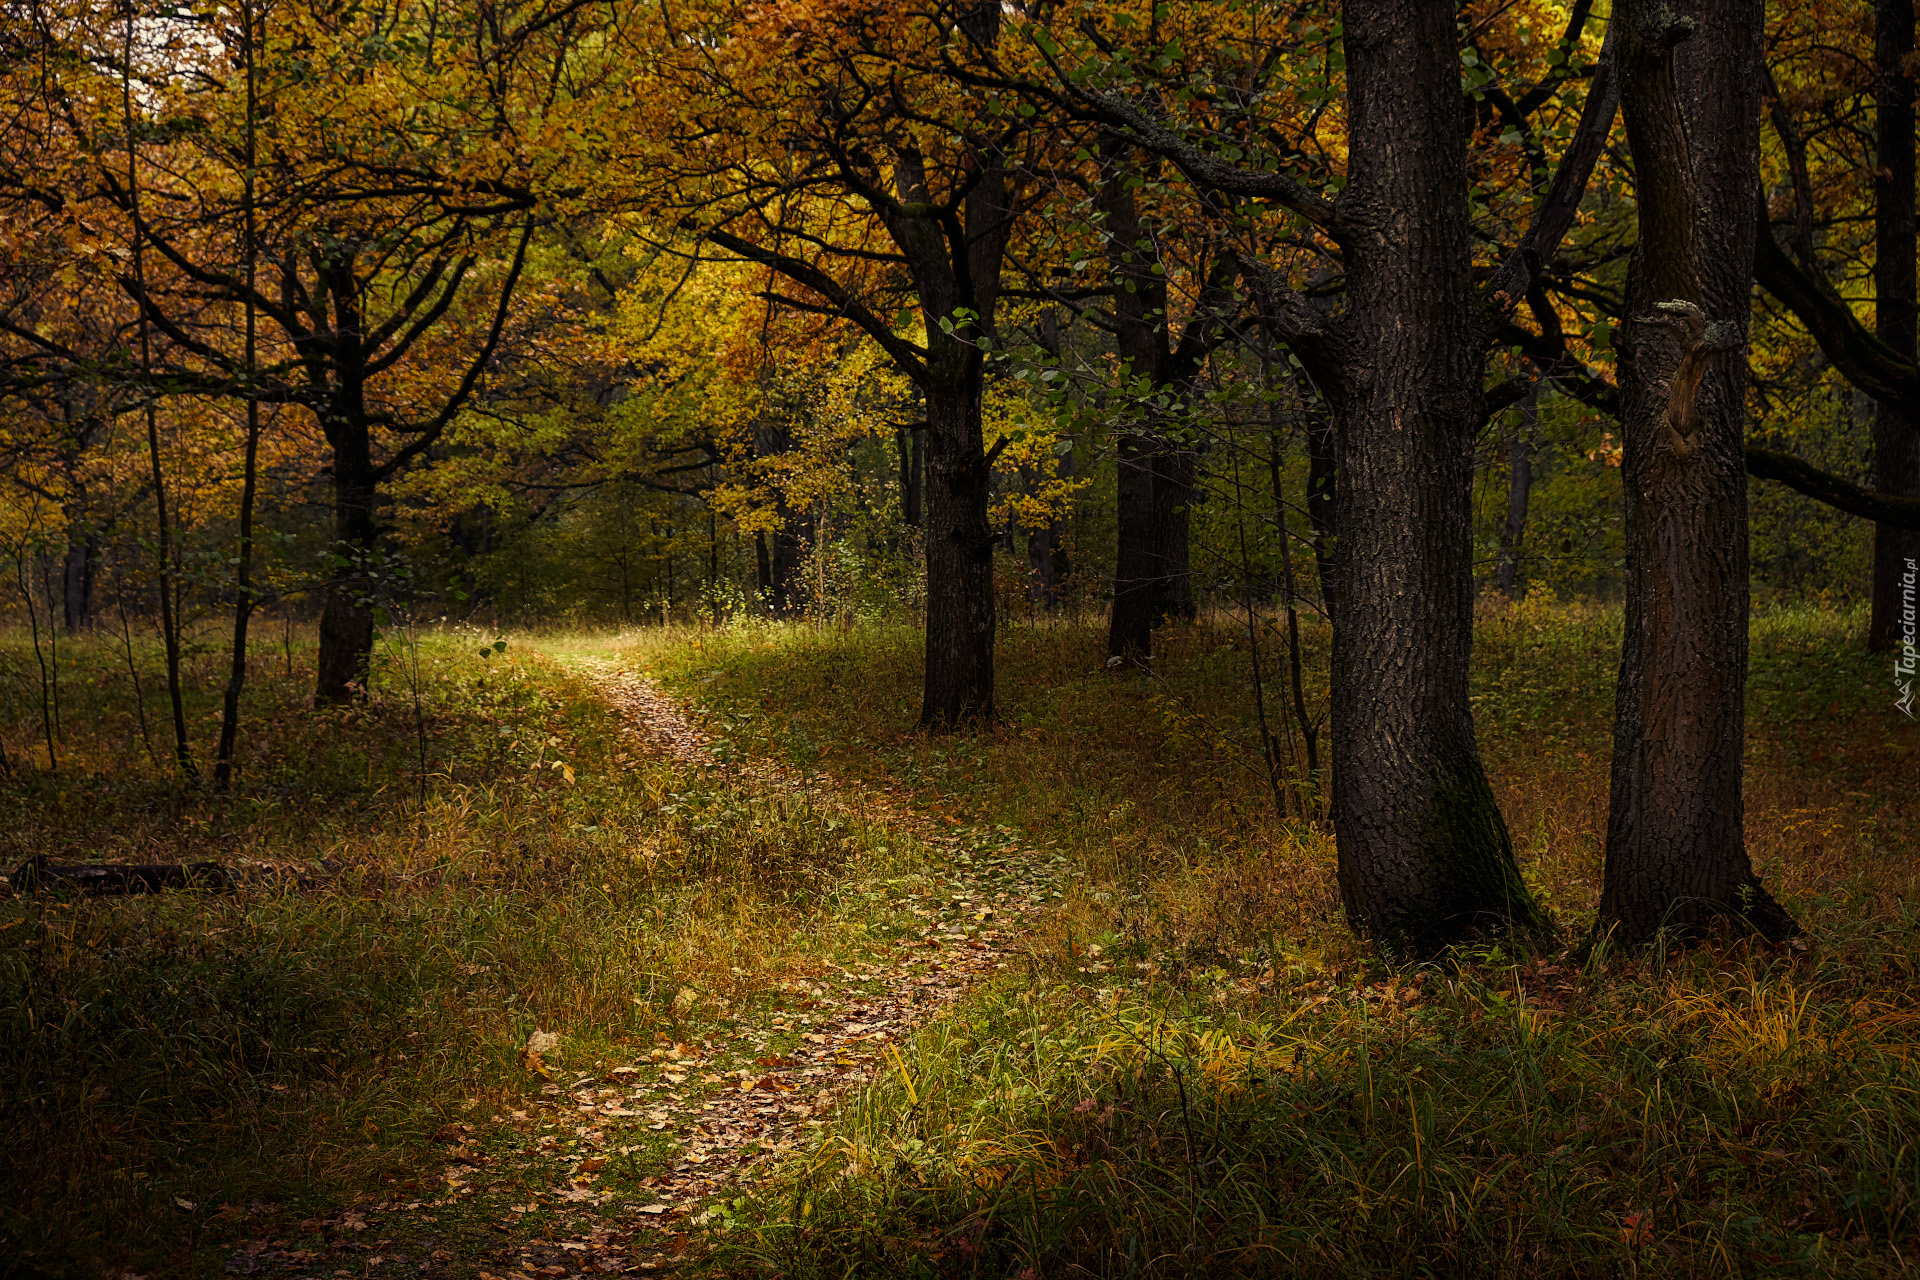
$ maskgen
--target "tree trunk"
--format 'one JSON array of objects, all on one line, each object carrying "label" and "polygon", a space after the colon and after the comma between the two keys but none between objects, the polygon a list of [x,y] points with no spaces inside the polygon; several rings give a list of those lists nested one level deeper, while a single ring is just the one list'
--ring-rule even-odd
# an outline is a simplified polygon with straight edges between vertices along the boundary
[{"label": "tree trunk", "polygon": [[[789,503],[784,490],[776,489],[776,515],[780,525],[771,535],[757,534],[761,595],[772,615],[777,618],[792,618],[800,612],[800,603],[795,590],[803,557],[803,541],[799,532],[801,516]],[[795,446],[791,432],[784,422],[764,418],[755,426],[755,447],[757,456],[764,458],[787,453]]]},{"label": "tree trunk", "polygon": [[1511,431],[1508,441],[1509,467],[1509,495],[1507,519],[1500,538],[1500,552],[1496,574],[1496,587],[1510,602],[1525,598],[1526,581],[1518,575],[1530,496],[1532,476],[1532,439],[1537,431],[1539,390],[1536,384],[1521,402],[1522,420]]},{"label": "tree trunk", "polygon": [[1151,633],[1154,622],[1154,588],[1158,571],[1154,513],[1155,442],[1147,435],[1129,432],[1119,438],[1116,507],[1116,553],[1107,650],[1110,668],[1117,671],[1152,667]]},{"label": "tree trunk", "polygon": [[[1157,561],[1153,586],[1153,619],[1156,626],[1172,620],[1192,620],[1197,612],[1191,584],[1190,509],[1195,489],[1196,456],[1192,445],[1170,440],[1164,442],[1154,456],[1152,501],[1154,538]],[[1191,386],[1181,386],[1183,395],[1191,390]]]},{"label": "tree trunk", "polygon": [[1481,415],[1483,348],[1475,329],[1464,121],[1452,0],[1353,0],[1346,7],[1345,44],[1350,72],[1350,174],[1338,208],[1350,242],[1349,361],[1337,410],[1338,598],[1333,654],[1332,803],[1343,902],[1354,928],[1390,950],[1424,955],[1487,928],[1543,928],[1546,921],[1520,878],[1508,834],[1478,756],[1468,692],[1473,590],[1470,508],[1473,436]]},{"label": "tree trunk", "polygon": [[995,541],[988,524],[990,467],[982,449],[982,373],[976,353],[968,353],[958,377],[928,384],[927,555],[926,658],[921,727],[941,731],[994,716],[993,650],[995,627],[992,556]]},{"label": "tree trunk", "polygon": [[1626,945],[1646,943],[1664,929],[1695,936],[1714,918],[1735,917],[1771,938],[1792,934],[1796,926],[1754,877],[1744,845],[1742,779],[1748,600],[1747,518],[1744,443],[1745,348],[1756,229],[1750,195],[1757,188],[1763,7],[1759,0],[1701,0],[1692,37],[1669,12],[1645,0],[1628,0],[1615,15],[1622,59],[1622,99],[1637,183],[1639,237],[1628,275],[1629,320],[1619,347],[1626,553],[1625,635],[1618,686],[1608,835],[1598,927]]},{"label": "tree trunk", "polygon": [[1305,505],[1312,536],[1315,571],[1318,578],[1322,603],[1329,619],[1338,625],[1336,605],[1336,557],[1338,547],[1335,494],[1337,432],[1334,418],[1324,398],[1304,375],[1295,375],[1303,421],[1303,433],[1308,452],[1308,470]]},{"label": "tree trunk", "polygon": [[[1875,0],[1876,115],[1875,234],[1876,329],[1878,337],[1904,359],[1914,359],[1916,344],[1915,124],[1913,82],[1904,69],[1915,44],[1913,0]],[[1883,652],[1898,648],[1908,637],[1900,621],[1906,604],[1901,581],[1911,562],[1920,559],[1920,534],[1882,524],[1875,528],[1869,649]],[[1920,497],[1920,412],[1910,400],[1878,399],[1873,428],[1873,486],[1881,492],[1902,497]]]},{"label": "tree trunk", "polygon": [[[1063,545],[1064,523],[1057,516],[1044,525],[1027,529],[1027,554],[1029,566],[1029,597],[1038,612],[1050,615],[1058,612],[1060,599],[1060,587],[1064,574],[1065,551]],[[1042,473],[1036,468],[1023,464],[1020,469],[1021,484],[1026,495],[1035,496],[1040,490]],[[1067,453],[1060,461],[1061,475],[1071,475],[1072,455]]]},{"label": "tree trunk", "polygon": [[367,696],[375,629],[371,606],[366,597],[365,561],[374,548],[377,532],[375,517],[377,487],[372,466],[370,432],[363,421],[339,421],[329,436],[333,449],[336,554],[348,563],[338,568],[338,578],[327,594],[319,626],[315,706],[339,705]]},{"label": "tree trunk", "polygon": [[917,527],[922,524],[925,424],[915,424],[896,429],[903,522],[909,526]]},{"label": "tree trunk", "polygon": [[1059,530],[1056,522],[1028,532],[1028,554],[1030,581],[1029,597],[1036,609],[1043,614],[1054,614],[1059,607],[1057,563]]},{"label": "tree trunk", "polygon": [[70,538],[63,565],[63,609],[65,630],[71,635],[93,630],[95,610],[95,582],[99,556],[99,537],[90,529],[76,529]]}]

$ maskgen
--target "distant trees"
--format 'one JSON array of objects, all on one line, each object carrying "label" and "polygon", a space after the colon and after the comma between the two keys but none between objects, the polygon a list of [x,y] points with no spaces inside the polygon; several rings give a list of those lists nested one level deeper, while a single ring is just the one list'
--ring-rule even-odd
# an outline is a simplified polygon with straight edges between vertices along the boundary
[{"label": "distant trees", "polygon": [[[280,4],[259,19],[269,33],[251,80],[238,62],[249,42],[218,18],[175,17],[145,29],[155,48],[130,47],[140,85],[127,131],[109,110],[95,51],[114,47],[92,12],[35,4],[39,37],[18,51],[40,78],[14,75],[18,110],[6,138],[14,207],[36,207],[93,230],[122,267],[110,275],[150,337],[150,359],[134,369],[124,348],[87,352],[50,345],[23,321],[12,328],[41,368],[119,379],[151,397],[190,395],[302,407],[314,416],[330,453],[336,573],[322,618],[315,700],[339,702],[364,683],[374,635],[360,570],[380,537],[380,487],[424,457],[475,394],[501,346],[538,218],[537,173],[554,161],[529,139],[583,30],[562,20],[580,7],[537,5],[489,15],[399,7],[380,12]],[[418,104],[460,84],[467,114],[424,113]],[[252,361],[242,316],[267,327]],[[246,162],[257,124],[264,156]],[[131,269],[136,244],[144,270]]]},{"label": "distant trees", "polygon": [[727,1],[679,7],[649,26],[643,92],[657,108],[651,145],[626,161],[620,181],[704,241],[779,277],[766,290],[784,307],[846,319],[884,350],[923,396],[925,412],[926,655],[920,724],[937,731],[992,717],[994,707],[992,551],[998,540],[987,524],[992,462],[981,428],[988,355],[995,342],[1005,256],[1021,218],[1023,173],[1036,137],[1014,105],[970,102],[944,71],[986,57],[1001,40],[1002,6],[987,0],[772,12]]}]

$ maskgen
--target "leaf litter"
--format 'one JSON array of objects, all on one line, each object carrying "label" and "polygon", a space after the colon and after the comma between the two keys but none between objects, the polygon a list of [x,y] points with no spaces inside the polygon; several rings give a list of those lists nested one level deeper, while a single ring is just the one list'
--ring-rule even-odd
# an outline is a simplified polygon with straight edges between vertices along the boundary
[{"label": "leaf litter", "polygon": [[[589,680],[622,720],[621,737],[637,751],[690,767],[721,770],[731,783],[763,793],[801,796],[827,814],[878,824],[921,841],[937,854],[945,898],[965,909],[961,922],[921,909],[923,927],[869,962],[844,967],[821,957],[816,973],[780,984],[804,1012],[768,1010],[698,1042],[673,1040],[632,1061],[560,1081],[550,1060],[563,1046],[558,1033],[535,1029],[520,1051],[521,1066],[548,1083],[492,1119],[491,1139],[475,1124],[449,1124],[433,1136],[445,1149],[437,1188],[383,1198],[371,1196],[333,1217],[306,1220],[288,1238],[247,1240],[224,1263],[228,1275],[475,1275],[481,1280],[557,1280],[670,1270],[696,1250],[713,1208],[769,1173],[785,1155],[808,1146],[842,1099],[871,1081],[892,1047],[1007,963],[1021,919],[1058,897],[1059,864],[1012,841],[942,828],[895,793],[864,785],[842,789],[763,759],[733,757],[655,682],[604,660],[580,660]],[[504,1220],[481,1224],[483,1192],[508,1199]],[[457,1262],[476,1253],[491,1260],[470,1271]],[[625,751],[617,759],[632,767],[640,762]]]}]

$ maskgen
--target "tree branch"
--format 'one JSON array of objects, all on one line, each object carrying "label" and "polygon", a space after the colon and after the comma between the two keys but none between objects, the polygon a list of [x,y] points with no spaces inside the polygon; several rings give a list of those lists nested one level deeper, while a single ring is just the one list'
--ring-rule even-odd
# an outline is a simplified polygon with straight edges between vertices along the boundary
[{"label": "tree branch", "polygon": [[1755,277],[1762,287],[1787,306],[1810,332],[1826,356],[1855,388],[1879,401],[1920,401],[1920,369],[1867,330],[1848,306],[1794,260],[1774,239],[1764,197],[1756,192],[1756,210],[1760,223],[1755,260]]},{"label": "tree branch", "polygon": [[900,337],[841,283],[812,264],[766,248],[719,228],[704,230],[689,228],[710,242],[745,260],[767,267],[828,299],[841,314],[867,332],[913,381],[924,384],[927,374],[923,352],[913,344]]},{"label": "tree branch", "polygon": [[1749,445],[1745,451],[1746,471],[1752,477],[1775,481],[1842,512],[1883,525],[1908,530],[1920,530],[1920,499],[1900,497],[1865,488],[1831,473],[1819,469],[1794,456]]}]

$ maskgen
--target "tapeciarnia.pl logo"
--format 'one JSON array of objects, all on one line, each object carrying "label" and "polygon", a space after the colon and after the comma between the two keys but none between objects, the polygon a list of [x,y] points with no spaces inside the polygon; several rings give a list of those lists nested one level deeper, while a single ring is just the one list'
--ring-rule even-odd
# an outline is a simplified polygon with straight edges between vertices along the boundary
[{"label": "tapeciarnia.pl logo", "polygon": [[1903,601],[1901,619],[1902,649],[1895,661],[1894,674],[1895,685],[1900,694],[1894,706],[1910,718],[1915,718],[1914,703],[1914,674],[1920,662],[1920,648],[1916,648],[1916,581],[1920,574],[1914,559],[1905,559],[1905,569],[1901,581]]}]

